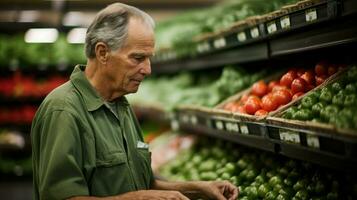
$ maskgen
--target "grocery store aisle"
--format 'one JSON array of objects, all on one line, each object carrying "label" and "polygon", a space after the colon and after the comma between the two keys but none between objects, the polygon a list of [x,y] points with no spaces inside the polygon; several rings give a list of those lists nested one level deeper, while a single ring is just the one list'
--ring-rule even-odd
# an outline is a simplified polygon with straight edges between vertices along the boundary
[{"label": "grocery store aisle", "polygon": [[31,200],[32,198],[32,181],[30,180],[26,181],[16,181],[0,182],[0,195],[1,199],[8,200]]}]

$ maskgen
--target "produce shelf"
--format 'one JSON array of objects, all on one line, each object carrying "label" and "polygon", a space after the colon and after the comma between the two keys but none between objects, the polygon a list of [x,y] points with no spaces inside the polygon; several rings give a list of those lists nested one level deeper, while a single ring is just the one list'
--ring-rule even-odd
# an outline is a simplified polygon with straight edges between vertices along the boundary
[{"label": "produce shelf", "polygon": [[156,122],[166,124],[170,124],[170,113],[167,112],[162,108],[158,106],[154,105],[143,105],[133,104],[133,109],[136,115],[139,120],[143,119],[147,119],[152,120]]},{"label": "produce shelf", "polygon": [[235,118],[232,114],[226,113],[214,113],[210,110],[201,108],[200,109],[190,108],[192,109],[186,108],[177,111],[174,121],[174,124],[178,124],[179,129],[183,131],[197,133],[211,136],[234,142],[248,146],[268,151],[274,152],[275,148],[273,143],[269,141],[266,132],[265,125],[257,121],[242,121]]},{"label": "produce shelf", "polygon": [[17,154],[19,155],[26,154],[30,152],[31,152],[31,141],[30,134],[28,134],[21,132],[16,132],[16,137],[21,137],[23,141],[18,141],[19,138],[16,139],[18,140],[14,143],[10,143],[7,141],[0,141],[0,154],[5,155],[13,155]]},{"label": "produce shelf", "polygon": [[68,64],[48,65],[38,65],[34,66],[21,64],[10,65],[6,65],[6,66],[0,64],[0,71],[1,75],[5,75],[13,73],[17,71],[26,72],[33,74],[45,75],[58,73],[61,74],[67,74],[71,73],[74,68],[76,64],[70,65],[72,64]]},{"label": "produce shelf", "polygon": [[12,106],[25,105],[23,104],[30,105],[40,105],[43,100],[44,100],[45,96],[41,97],[4,97],[0,95],[0,104],[3,105]]},{"label": "produce shelf", "polygon": [[304,3],[289,6],[268,14],[262,16],[258,16],[254,23],[249,23],[249,18],[237,28],[231,28],[231,30],[223,31],[210,37],[203,37],[202,41],[197,42],[197,46],[196,55],[183,58],[177,58],[175,53],[167,50],[161,53],[159,51],[153,62],[153,73],[174,73],[181,70],[188,70],[203,69],[221,66],[227,64],[238,64],[272,59],[276,57],[304,52],[311,50],[317,50],[349,44],[355,46],[357,41],[357,3],[352,0],[327,0],[315,1],[311,0]]},{"label": "produce shelf", "polygon": [[346,15],[356,14],[357,12],[357,1],[353,0],[342,0],[341,13],[342,16],[348,16]]},{"label": "produce shelf", "polygon": [[[307,161],[328,167],[346,171],[352,171],[357,165],[357,134],[350,131],[338,131],[329,125],[321,125],[310,122],[302,122],[298,123],[291,120],[281,119],[275,117],[259,118],[242,114],[192,106],[182,106],[176,112],[173,124],[178,124],[179,129],[187,132],[210,136],[237,143],[259,149],[274,152],[285,156]],[[337,78],[331,78],[332,81]],[[297,100],[294,104],[298,103]]]},{"label": "produce shelf", "polygon": [[248,45],[241,48],[227,50],[212,54],[208,54],[193,58],[189,58],[180,60],[166,61],[168,62],[152,63],[153,67],[152,69],[153,73],[157,74],[170,73],[175,73],[179,71],[186,70],[206,69],[209,68],[217,67],[228,64],[246,63],[247,62],[262,60],[268,60],[268,49],[266,43],[259,43],[252,45]]},{"label": "produce shelf", "polygon": [[348,18],[341,20],[331,21],[328,23],[324,23],[309,29],[307,28],[284,36],[278,37],[269,41],[270,49],[270,56],[273,57],[291,54],[296,53],[306,52],[310,50],[323,49],[323,48],[339,46],[340,45],[347,44],[356,45],[357,39],[357,18]]},{"label": "produce shelf", "polygon": [[[346,172],[347,172],[355,173],[355,171],[357,164],[357,160],[355,159],[351,159],[351,157],[347,156],[341,156],[334,154],[311,149],[310,148],[295,146],[290,144],[282,143],[278,143],[279,148],[277,151],[277,153],[284,155],[288,157],[294,158],[307,161],[314,163],[331,168],[342,170]],[[354,151],[356,151],[356,147],[354,147]]]}]

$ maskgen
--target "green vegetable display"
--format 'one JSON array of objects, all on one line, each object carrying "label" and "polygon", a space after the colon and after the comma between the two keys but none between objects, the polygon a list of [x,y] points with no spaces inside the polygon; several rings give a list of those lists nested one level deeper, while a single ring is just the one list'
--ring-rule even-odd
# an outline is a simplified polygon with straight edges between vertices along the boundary
[{"label": "green vegetable display", "polygon": [[341,180],[341,174],[314,165],[310,163],[290,159],[265,152],[250,149],[239,146],[235,146],[231,143],[218,140],[213,141],[206,138],[200,138],[200,141],[190,149],[182,153],[172,161],[161,167],[160,174],[164,177],[176,181],[199,180],[227,180],[239,187],[240,192],[239,199],[293,199],[297,200],[304,199],[348,199],[357,196],[356,192],[353,192],[353,187],[357,186],[355,183],[351,184]]},{"label": "green vegetable display", "polygon": [[234,23],[240,20],[242,20],[250,16],[266,14],[267,13],[278,9],[284,5],[297,2],[297,0],[270,0],[268,4],[263,0],[228,0],[209,8],[197,10],[192,10],[173,18],[158,24],[156,28],[156,49],[173,49],[178,57],[194,56],[196,52],[196,48],[194,38],[199,35],[206,33],[210,33],[220,31],[229,27]]},{"label": "green vegetable display", "polygon": [[54,43],[26,43],[24,40],[24,34],[11,35],[0,35],[0,67],[18,66],[21,68],[29,68],[33,67],[37,68],[40,66],[54,67],[61,64],[70,65],[81,64],[85,63],[86,59],[84,52],[84,44],[69,44],[66,39],[66,36],[62,33]]},{"label": "green vegetable display", "polygon": [[249,72],[240,67],[234,66],[226,66],[219,77],[216,76],[217,73],[204,73],[200,72],[196,73],[190,73],[186,72],[175,76],[150,77],[143,82],[136,94],[129,95],[128,98],[131,103],[140,105],[144,103],[149,104],[159,104],[168,110],[172,109],[179,105],[191,105],[213,107],[226,98],[248,87],[253,83],[262,78],[268,73],[264,70],[255,73]]},{"label": "green vegetable display", "polygon": [[339,128],[357,130],[357,115],[354,114],[357,112],[357,96],[356,92],[357,84],[357,66],[352,66],[338,80],[310,94],[302,99],[299,105],[291,107],[284,112],[283,117],[289,119],[303,120],[304,121],[309,120],[331,124]]},{"label": "green vegetable display", "polygon": [[5,156],[0,156],[0,176],[11,176],[15,175],[16,176],[29,176],[29,178],[32,174],[32,161],[31,157],[19,158],[15,160],[13,158],[3,157]]}]

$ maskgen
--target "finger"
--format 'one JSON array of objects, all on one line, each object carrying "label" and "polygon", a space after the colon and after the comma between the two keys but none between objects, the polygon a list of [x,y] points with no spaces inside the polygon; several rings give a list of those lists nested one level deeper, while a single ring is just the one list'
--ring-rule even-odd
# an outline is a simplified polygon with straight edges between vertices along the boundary
[{"label": "finger", "polygon": [[230,200],[236,200],[238,197],[238,191],[234,191],[236,192],[233,192],[232,196],[228,199]]},{"label": "finger", "polygon": [[223,196],[223,194],[217,191],[214,192],[214,193],[216,197],[217,200],[227,200],[226,197]]},{"label": "finger", "polygon": [[190,200],[190,199],[186,197],[186,196],[179,192],[178,193],[178,198],[181,200]]},{"label": "finger", "polygon": [[229,197],[229,200],[235,200],[238,196],[238,188],[234,185],[231,183],[227,181],[225,183],[225,187],[226,191],[224,193],[226,197]]}]

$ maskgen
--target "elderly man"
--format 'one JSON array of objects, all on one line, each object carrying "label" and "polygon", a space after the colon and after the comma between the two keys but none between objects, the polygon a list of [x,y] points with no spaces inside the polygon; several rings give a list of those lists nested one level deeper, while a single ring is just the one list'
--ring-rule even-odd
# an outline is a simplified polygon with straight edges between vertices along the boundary
[{"label": "elderly man", "polygon": [[57,88],[47,96],[37,112],[33,122],[31,132],[33,152],[34,188],[34,199],[44,199],[48,200],[63,199],[129,199],[187,199],[196,195],[211,199],[230,200],[236,199],[238,195],[237,187],[228,182],[167,182],[158,180],[154,178],[150,164],[150,153],[148,149],[148,145],[144,143],[138,123],[124,95],[131,93],[135,93],[144,77],[151,73],[150,58],[154,52],[154,23],[151,17],[139,9],[123,4],[115,3],[99,12],[87,31],[86,38],[85,51],[87,58],[87,66],[80,65],[76,66],[68,82]]}]

